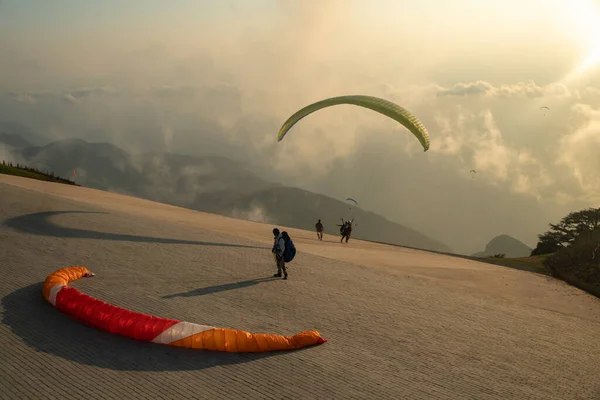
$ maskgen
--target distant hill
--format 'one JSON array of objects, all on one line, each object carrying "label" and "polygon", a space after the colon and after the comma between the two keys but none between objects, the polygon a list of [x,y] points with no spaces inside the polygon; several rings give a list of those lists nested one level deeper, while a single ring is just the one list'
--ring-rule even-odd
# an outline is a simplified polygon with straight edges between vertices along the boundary
[{"label": "distant hill", "polygon": [[473,254],[476,257],[488,257],[497,254],[505,254],[505,257],[513,258],[522,257],[528,257],[531,253],[532,249],[520,241],[508,235],[501,235],[492,239],[486,246],[484,251]]},{"label": "distant hill", "polygon": [[255,175],[240,163],[221,157],[195,157],[170,153],[148,153],[133,155],[109,143],[92,143],[79,139],[66,139],[43,146],[21,148],[13,150],[27,165],[52,172],[59,176],[75,180],[79,184],[92,188],[130,195],[164,203],[218,214],[304,229],[312,230],[318,218],[322,219],[327,233],[340,234],[336,224],[342,223],[340,218],[350,219],[354,217],[357,224],[352,237],[451,253],[450,248],[416,231],[390,221],[379,215],[353,207],[351,213],[347,203],[313,192],[269,182]]}]

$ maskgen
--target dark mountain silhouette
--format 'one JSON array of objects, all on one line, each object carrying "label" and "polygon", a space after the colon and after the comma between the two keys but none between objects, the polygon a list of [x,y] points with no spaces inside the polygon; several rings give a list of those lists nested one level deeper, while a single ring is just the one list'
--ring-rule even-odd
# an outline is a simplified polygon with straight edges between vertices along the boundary
[{"label": "dark mountain silhouette", "polygon": [[234,217],[311,230],[318,219],[323,221],[327,233],[340,234],[336,224],[341,224],[341,218],[350,219],[355,218],[356,226],[352,237],[445,252],[452,252],[448,247],[418,232],[388,220],[381,216],[355,207],[350,208],[346,202],[308,191],[269,182],[257,176],[242,164],[223,157],[196,157],[170,153],[147,153],[132,155],[109,143],[92,143],[79,139],[67,139],[40,146],[13,150],[29,166],[44,170],[52,171],[59,176],[74,179],[76,183],[92,188],[126,194],[173,205]]},{"label": "dark mountain silhouette", "polygon": [[531,253],[532,249],[520,241],[508,235],[501,235],[492,239],[486,246],[484,251],[473,254],[476,257],[488,257],[497,254],[505,254],[505,257],[515,258],[513,257],[528,257]]}]

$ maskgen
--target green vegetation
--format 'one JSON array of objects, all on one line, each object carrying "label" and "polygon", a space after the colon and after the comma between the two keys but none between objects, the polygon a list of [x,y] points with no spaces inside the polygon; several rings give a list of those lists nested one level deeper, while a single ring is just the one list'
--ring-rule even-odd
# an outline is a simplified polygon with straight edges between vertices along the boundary
[{"label": "green vegetation", "polygon": [[600,228],[600,208],[590,208],[573,212],[562,218],[558,224],[549,224],[550,230],[538,236],[539,241],[536,247],[530,255],[537,255],[553,253],[561,249],[565,249],[571,246],[579,236],[595,231]]},{"label": "green vegetation", "polygon": [[545,254],[547,255],[543,255],[524,257],[515,258],[495,257],[486,257],[485,260],[494,264],[501,265],[514,268],[526,270],[543,274],[550,275],[543,263],[546,258],[550,256],[550,254]]},{"label": "green vegetation", "polygon": [[67,184],[72,185],[81,186],[70,180],[62,178],[57,176],[51,172],[42,172],[37,169],[25,166],[18,164],[14,165],[10,163],[3,161],[0,165],[0,173],[10,175],[18,176],[52,182]]},{"label": "green vegetation", "polygon": [[565,281],[600,298],[600,229],[597,228],[591,231],[582,232],[574,238],[570,244],[560,249],[555,253],[551,255],[544,260],[544,265],[552,276]]},{"label": "green vegetation", "polygon": [[539,235],[539,242],[529,257],[513,258],[505,258],[500,254],[485,258],[486,262],[545,274],[562,280],[600,298],[600,208],[589,208],[567,214],[558,224],[549,224],[550,230]]},{"label": "green vegetation", "polygon": [[558,224],[550,224],[550,230],[538,236],[540,241],[532,252],[532,256],[543,256],[543,265],[550,275],[582,289],[600,298],[600,208],[588,208],[580,211],[573,212],[562,218]]}]

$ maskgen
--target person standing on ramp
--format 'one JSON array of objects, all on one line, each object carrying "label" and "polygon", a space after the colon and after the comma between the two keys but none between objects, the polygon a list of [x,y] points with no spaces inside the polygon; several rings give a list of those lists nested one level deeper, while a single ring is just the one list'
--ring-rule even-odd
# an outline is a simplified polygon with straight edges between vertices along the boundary
[{"label": "person standing on ramp", "polygon": [[283,279],[287,279],[288,274],[286,268],[284,259],[285,245],[285,240],[280,232],[278,228],[274,228],[273,231],[274,238],[274,243],[272,251],[275,256],[278,272],[272,276],[275,277],[281,277],[283,271]]}]

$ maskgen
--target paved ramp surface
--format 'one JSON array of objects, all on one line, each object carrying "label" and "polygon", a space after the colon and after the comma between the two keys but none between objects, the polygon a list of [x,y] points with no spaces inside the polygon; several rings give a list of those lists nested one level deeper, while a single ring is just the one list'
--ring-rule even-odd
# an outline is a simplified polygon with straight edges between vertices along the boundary
[{"label": "paved ramp surface", "polygon": [[[600,305],[597,299],[563,283],[541,275],[438,254],[353,240],[347,246],[331,235],[320,243],[313,232],[288,229],[299,250],[287,281],[269,278],[275,271],[270,251],[272,226],[226,218],[91,189],[0,175],[0,265],[1,271],[0,398],[116,398],[176,398],[451,399],[600,399]],[[68,318],[43,301],[40,288],[47,274],[69,265],[85,265],[98,276],[74,282],[75,287],[102,300],[135,311],[216,326],[288,335],[315,328],[330,341],[323,345],[292,352],[251,355],[196,351],[137,341],[90,328]]]}]

